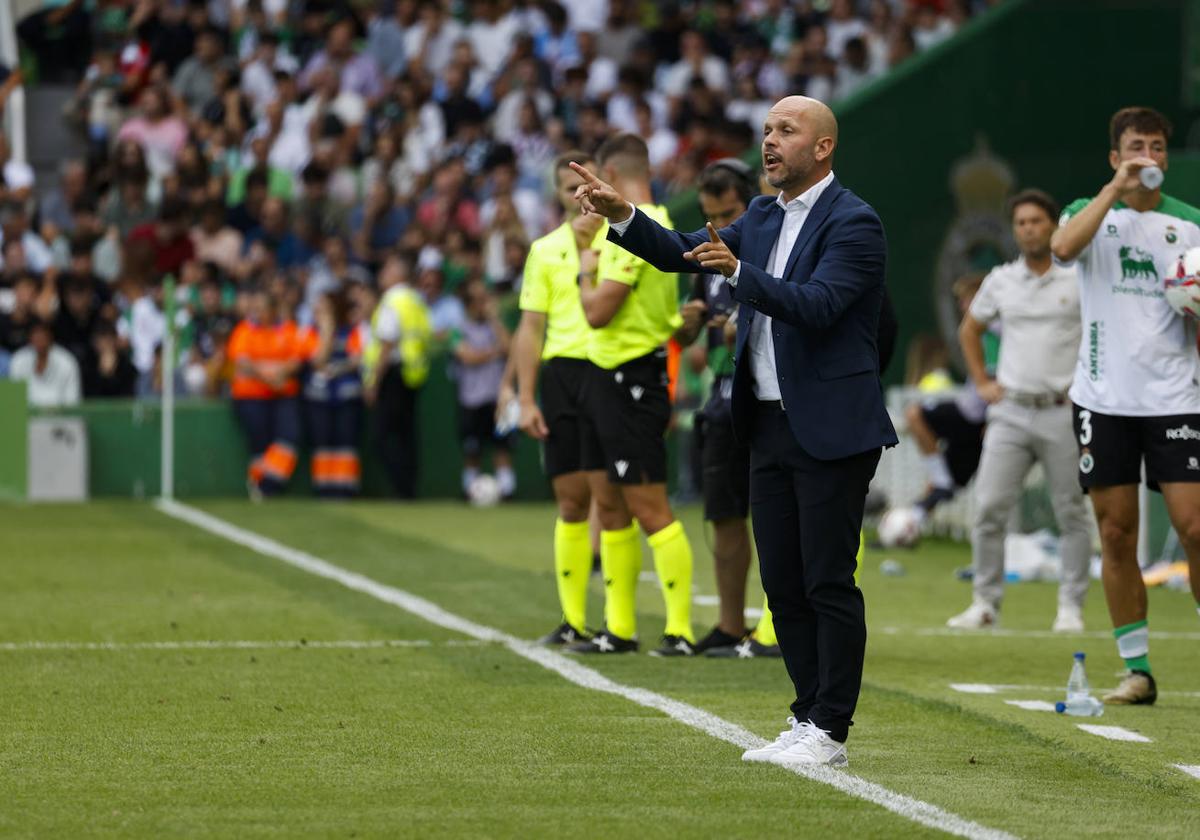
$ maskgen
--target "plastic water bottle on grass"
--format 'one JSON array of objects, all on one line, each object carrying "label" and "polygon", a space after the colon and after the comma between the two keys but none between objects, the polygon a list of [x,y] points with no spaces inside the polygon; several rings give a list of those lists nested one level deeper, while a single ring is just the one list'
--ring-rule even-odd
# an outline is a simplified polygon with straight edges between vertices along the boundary
[{"label": "plastic water bottle on grass", "polygon": [[1090,688],[1085,669],[1085,654],[1077,651],[1074,655],[1074,660],[1067,685],[1066,701],[1056,703],[1055,708],[1057,712],[1077,716],[1101,716],[1103,712],[1103,704],[1097,699],[1091,696]]}]

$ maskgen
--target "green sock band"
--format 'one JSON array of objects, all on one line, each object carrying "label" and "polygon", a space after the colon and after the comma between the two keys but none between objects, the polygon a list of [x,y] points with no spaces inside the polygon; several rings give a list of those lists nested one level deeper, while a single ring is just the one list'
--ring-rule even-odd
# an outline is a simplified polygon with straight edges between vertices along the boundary
[{"label": "green sock band", "polygon": [[652,550],[656,571],[659,579],[666,610],[665,634],[682,637],[690,642],[694,642],[690,618],[693,559],[692,551],[682,524],[677,520],[646,538]]},{"label": "green sock band", "polygon": [[585,631],[587,594],[592,560],[592,553],[588,522],[569,523],[559,518],[555,522],[554,541],[554,554],[557,588],[564,621],[580,633]]},{"label": "green sock band", "polygon": [[636,590],[642,562],[642,552],[636,523],[620,530],[601,532],[601,562],[605,585],[605,624],[609,632],[623,639],[633,639],[636,635]]},{"label": "green sock band", "polygon": [[1116,640],[1119,654],[1124,661],[1128,669],[1151,673],[1148,657],[1148,620],[1140,620],[1114,629],[1113,634]]}]

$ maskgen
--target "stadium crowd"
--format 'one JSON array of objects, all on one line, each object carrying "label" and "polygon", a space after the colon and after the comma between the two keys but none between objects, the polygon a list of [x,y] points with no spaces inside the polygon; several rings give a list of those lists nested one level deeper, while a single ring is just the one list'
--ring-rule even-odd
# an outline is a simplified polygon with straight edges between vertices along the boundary
[{"label": "stadium crowd", "polygon": [[[483,444],[480,419],[494,408],[509,340],[501,316],[518,290],[530,243],[560,223],[549,164],[567,148],[591,152],[614,131],[634,132],[648,142],[656,201],[692,187],[707,164],[754,148],[769,103],[790,92],[835,101],[952,34],[985,0],[772,0],[654,3],[635,0],[473,0],[466,2],[300,0],[72,0],[49,3],[19,23],[18,34],[41,80],[77,86],[63,118],[87,150],[45,183],[0,140],[0,375],[29,379],[31,401],[49,406],[102,397],[155,398],[162,390],[162,344],[172,308],[179,334],[176,387],[183,394],[232,397],[257,458],[250,471],[255,490],[269,493],[287,483],[303,440],[314,449],[313,478],[319,492],[353,493],[360,471],[355,445],[364,403],[376,405],[378,451],[399,494],[413,495],[415,402],[434,353],[453,352],[465,454],[470,465]],[[22,73],[5,71],[0,107]],[[502,492],[513,492],[512,470],[500,469]],[[174,278],[176,301],[164,301],[165,277]]]}]

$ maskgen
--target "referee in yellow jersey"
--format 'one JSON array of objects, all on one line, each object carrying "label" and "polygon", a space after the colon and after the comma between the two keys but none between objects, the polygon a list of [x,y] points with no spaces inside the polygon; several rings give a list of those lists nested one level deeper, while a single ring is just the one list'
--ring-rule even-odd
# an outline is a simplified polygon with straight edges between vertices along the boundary
[{"label": "referee in yellow jersey", "polygon": [[[581,152],[569,152],[555,159],[553,172],[556,194],[567,219],[556,229],[532,243],[524,269],[519,305],[522,313],[512,350],[520,408],[520,429],[543,444],[543,466],[551,483],[558,510],[554,534],[555,571],[563,622],[539,641],[550,646],[591,641],[585,630],[587,592],[593,557],[588,520],[591,495],[581,459],[581,390],[590,364],[586,359],[590,330],[581,308],[578,282],[581,240],[586,250],[603,241],[607,228],[603,218],[595,215],[582,217],[573,193],[584,180],[567,166],[570,161],[591,157]],[[541,406],[535,399],[541,366]]]},{"label": "referee in yellow jersey", "polygon": [[[666,624],[661,644],[651,654],[662,656],[690,656],[696,654],[690,614],[693,557],[685,531],[671,510],[666,490],[667,460],[664,438],[671,414],[664,344],[681,325],[677,274],[663,272],[618,246],[604,241],[599,250],[580,251],[580,298],[587,323],[593,328],[587,346],[588,369],[583,381],[583,463],[598,510],[601,526],[601,560],[605,585],[605,626],[592,640],[571,645],[571,652],[603,654],[638,650],[635,597],[643,557],[638,527],[647,535],[666,606]],[[671,225],[666,209],[651,202],[649,154],[644,140],[632,134],[619,134],[605,141],[595,155],[603,177],[660,224]]]}]

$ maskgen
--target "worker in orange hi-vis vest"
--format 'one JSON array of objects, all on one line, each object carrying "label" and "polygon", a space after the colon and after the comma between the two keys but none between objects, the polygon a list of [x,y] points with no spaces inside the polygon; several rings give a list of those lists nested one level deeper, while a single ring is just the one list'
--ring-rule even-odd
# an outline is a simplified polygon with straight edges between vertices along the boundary
[{"label": "worker in orange hi-vis vest", "polygon": [[278,303],[266,290],[256,290],[249,295],[247,317],[236,326],[229,340],[227,354],[234,368],[232,389],[235,411],[247,437],[251,456],[247,486],[252,498],[279,494],[285,487],[295,469],[300,438],[299,372],[304,360],[299,329],[290,317],[283,317]]},{"label": "worker in orange hi-vis vest", "polygon": [[364,326],[355,322],[346,290],[338,288],[320,297],[314,309],[314,325],[302,331],[302,342],[307,363],[303,384],[303,393],[311,447],[311,472],[314,489],[320,497],[347,498],[357,494],[362,476],[358,447],[363,410],[362,386],[360,372],[364,340]]}]

